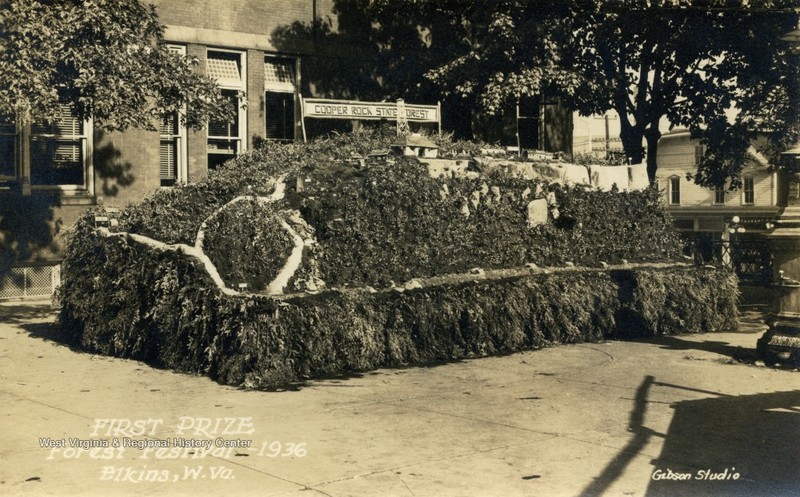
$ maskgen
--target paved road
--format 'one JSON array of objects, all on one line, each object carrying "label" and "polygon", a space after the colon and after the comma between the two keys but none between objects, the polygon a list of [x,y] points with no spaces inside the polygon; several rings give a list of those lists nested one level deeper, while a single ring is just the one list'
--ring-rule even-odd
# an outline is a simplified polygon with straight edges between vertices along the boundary
[{"label": "paved road", "polygon": [[[310,382],[291,392],[254,392],[221,386],[205,378],[154,369],[142,363],[80,353],[58,343],[58,330],[46,306],[0,304],[0,495],[224,495],[300,497],[305,496],[530,496],[795,495],[800,493],[800,373],[754,366],[753,348],[764,327],[752,313],[738,332],[627,342],[575,345],[423,368],[385,369],[353,377]],[[70,444],[97,445],[107,441],[110,446],[79,449]],[[177,447],[180,442],[200,447]]]}]

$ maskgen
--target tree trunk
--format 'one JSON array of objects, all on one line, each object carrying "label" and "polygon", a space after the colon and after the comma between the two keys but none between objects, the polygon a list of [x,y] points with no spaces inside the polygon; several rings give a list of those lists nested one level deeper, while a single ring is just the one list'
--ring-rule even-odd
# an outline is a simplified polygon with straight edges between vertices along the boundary
[{"label": "tree trunk", "polygon": [[621,117],[620,122],[621,126],[620,137],[626,157],[633,164],[639,164],[644,158],[644,148],[642,145],[643,133],[640,127],[631,125],[627,119],[622,119]]},{"label": "tree trunk", "polygon": [[657,152],[658,144],[661,134],[658,128],[658,124],[656,121],[655,126],[652,124],[645,133],[645,137],[647,142],[647,171],[649,180],[651,184],[655,182],[656,178],[657,164]]}]

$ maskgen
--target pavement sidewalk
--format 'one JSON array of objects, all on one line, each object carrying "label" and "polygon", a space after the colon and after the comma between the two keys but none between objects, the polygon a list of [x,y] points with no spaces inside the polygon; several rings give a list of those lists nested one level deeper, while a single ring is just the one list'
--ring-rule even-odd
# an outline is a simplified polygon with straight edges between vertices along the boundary
[{"label": "pavement sidewalk", "polygon": [[800,373],[754,365],[755,342],[765,328],[757,311],[748,314],[737,332],[565,346],[428,367],[380,370],[346,378],[312,381],[294,391],[256,392],[221,386],[206,378],[159,370],[138,362],[76,352],[58,342],[58,329],[47,305],[5,303],[0,308],[0,495],[165,495],[317,496],[528,496],[795,495],[800,493]]}]

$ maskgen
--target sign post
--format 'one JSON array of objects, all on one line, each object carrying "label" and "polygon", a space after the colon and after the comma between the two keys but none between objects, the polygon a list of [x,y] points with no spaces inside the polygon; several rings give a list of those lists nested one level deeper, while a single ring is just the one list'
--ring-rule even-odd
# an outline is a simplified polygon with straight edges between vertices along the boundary
[{"label": "sign post", "polygon": [[305,108],[304,100],[301,96],[300,100],[301,114],[301,127],[303,139],[303,143],[307,143],[307,136],[305,122],[305,112],[304,108]]}]

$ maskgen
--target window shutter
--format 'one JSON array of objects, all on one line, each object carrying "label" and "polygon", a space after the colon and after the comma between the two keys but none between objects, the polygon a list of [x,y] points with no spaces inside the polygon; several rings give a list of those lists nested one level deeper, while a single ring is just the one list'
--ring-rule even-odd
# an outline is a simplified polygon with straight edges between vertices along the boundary
[{"label": "window shutter", "polygon": [[170,141],[162,140],[160,146],[160,162],[159,166],[160,172],[160,179],[165,180],[176,180],[176,144],[174,140]]},{"label": "window shutter", "polygon": [[178,121],[174,113],[162,119],[159,129],[161,137],[159,153],[159,171],[161,180],[174,181],[177,176],[177,142],[176,137],[178,133],[177,125]]}]

